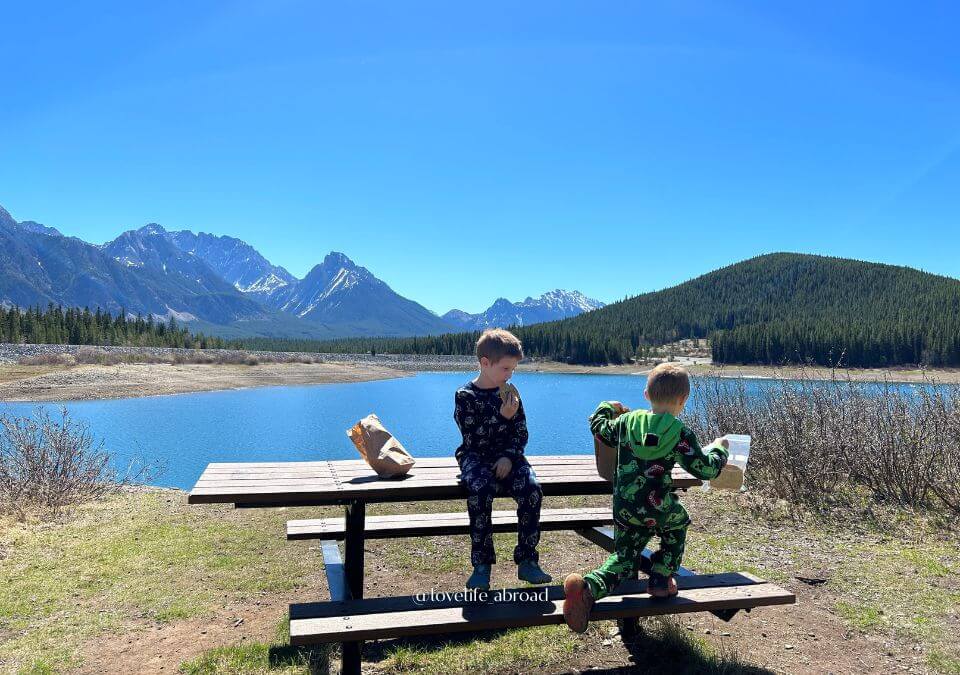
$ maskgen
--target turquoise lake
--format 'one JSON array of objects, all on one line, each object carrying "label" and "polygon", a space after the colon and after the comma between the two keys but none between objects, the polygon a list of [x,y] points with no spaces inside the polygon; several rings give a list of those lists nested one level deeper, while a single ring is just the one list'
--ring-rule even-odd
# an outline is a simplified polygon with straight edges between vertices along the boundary
[{"label": "turquoise lake", "polygon": [[[405,378],[361,383],[261,388],[128,399],[64,403],[74,420],[85,423],[120,467],[137,457],[161,469],[152,482],[157,485],[190,489],[208,462],[349,459],[360,457],[345,432],[359,419],[374,411],[415,457],[452,457],[461,437],[453,419],[454,390],[474,377],[472,372],[421,373]],[[586,418],[601,400],[616,399],[634,407],[643,407],[646,377],[634,376],[517,373],[512,380],[522,392],[530,433],[527,454],[578,454],[594,452]],[[0,403],[0,412],[21,415],[33,414],[39,403]],[[56,412],[61,404],[45,403],[50,412]],[[763,381],[751,381],[748,388],[762,388]]]}]

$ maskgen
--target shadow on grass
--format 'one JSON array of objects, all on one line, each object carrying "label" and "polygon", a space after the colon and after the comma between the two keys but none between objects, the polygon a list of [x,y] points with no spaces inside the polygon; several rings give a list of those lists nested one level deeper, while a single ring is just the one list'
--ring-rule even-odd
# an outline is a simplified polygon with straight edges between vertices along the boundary
[{"label": "shadow on grass", "polygon": [[747,663],[733,649],[722,649],[718,652],[715,648],[695,636],[671,618],[658,617],[641,622],[635,639],[624,643],[632,662],[629,666],[595,670],[590,672],[605,673],[668,673],[680,675],[774,675],[774,671]]},{"label": "shadow on grass", "polygon": [[[621,666],[590,670],[599,673],[668,673],[683,675],[774,675],[774,671],[747,663],[732,649],[725,648],[717,649],[693,635],[673,620],[650,619],[642,623],[636,639],[623,645],[630,655],[630,663]],[[386,661],[395,660],[402,655],[418,655],[424,659],[402,660],[393,664],[396,671],[437,670],[437,665],[442,665],[443,653],[447,649],[470,645],[476,641],[489,642],[510,634],[510,629],[378,641],[364,644],[363,659],[365,664],[382,664]],[[594,649],[601,649],[602,636],[594,635],[593,643],[588,642],[552,665],[548,661],[539,666],[529,663],[511,663],[508,656],[503,662],[486,663],[490,671],[554,672],[562,664],[584,668],[593,666],[599,653],[591,654]],[[461,670],[456,662],[448,663],[450,672]]]},{"label": "shadow on grass", "polygon": [[288,668],[303,667],[308,668],[310,673],[330,673],[329,662],[329,656],[330,650],[324,646],[312,648],[274,645],[269,647],[267,657],[268,666],[272,670],[280,670]]}]

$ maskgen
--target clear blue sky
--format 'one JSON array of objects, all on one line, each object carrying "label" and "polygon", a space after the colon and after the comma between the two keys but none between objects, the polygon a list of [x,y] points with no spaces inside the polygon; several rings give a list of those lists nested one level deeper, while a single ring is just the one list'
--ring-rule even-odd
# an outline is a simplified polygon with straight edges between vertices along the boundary
[{"label": "clear blue sky", "polygon": [[960,4],[953,2],[540,2],[424,3],[384,2],[4,3],[0,63],[0,202],[15,218],[36,220],[97,243],[149,222],[240,237],[300,277],[331,250],[341,250],[404,294],[441,313],[453,307],[479,312],[500,295],[515,300],[561,286],[607,301],[670,285],[756,254],[783,249],[905,264],[960,278]]}]

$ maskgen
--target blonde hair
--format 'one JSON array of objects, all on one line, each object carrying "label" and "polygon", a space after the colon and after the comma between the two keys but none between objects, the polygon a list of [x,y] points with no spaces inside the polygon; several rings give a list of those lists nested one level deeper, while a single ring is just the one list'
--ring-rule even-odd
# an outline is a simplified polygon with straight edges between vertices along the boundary
[{"label": "blonde hair", "polygon": [[651,403],[667,403],[678,402],[687,398],[690,392],[690,383],[687,371],[679,365],[672,363],[663,363],[656,366],[648,375],[647,386],[647,393]]},{"label": "blonde hair", "polygon": [[496,328],[484,330],[476,344],[476,355],[479,360],[484,357],[488,358],[491,363],[495,363],[505,357],[513,357],[519,360],[523,358],[522,342],[512,333],[503,329]]}]

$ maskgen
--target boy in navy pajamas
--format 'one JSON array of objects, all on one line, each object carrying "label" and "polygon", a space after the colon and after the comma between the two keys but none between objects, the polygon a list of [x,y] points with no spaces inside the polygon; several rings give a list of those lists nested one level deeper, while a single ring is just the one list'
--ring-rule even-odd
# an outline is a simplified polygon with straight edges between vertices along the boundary
[{"label": "boy in navy pajamas", "polygon": [[542,492],[535,475],[524,455],[528,434],[523,406],[516,388],[507,383],[523,354],[521,343],[513,334],[500,328],[484,331],[477,343],[477,355],[481,371],[476,378],[456,391],[454,417],[464,439],[455,454],[461,471],[461,479],[469,493],[467,502],[471,531],[471,560],[473,572],[465,584],[468,589],[489,590],[491,567],[496,561],[493,540],[491,516],[494,497],[510,495],[517,502],[518,538],[514,553],[520,579],[533,583],[547,583],[553,578],[539,567],[537,548],[540,536],[539,524]]}]

